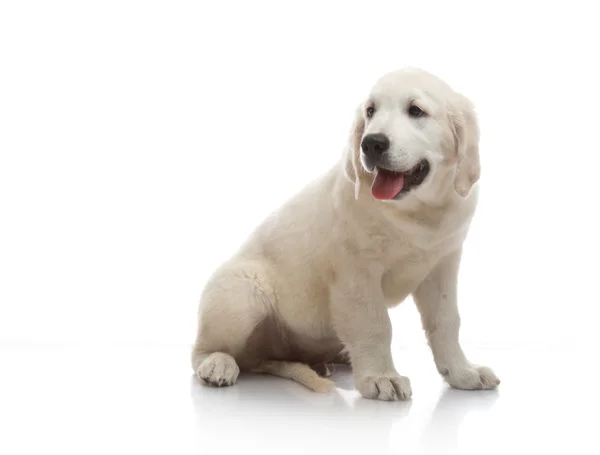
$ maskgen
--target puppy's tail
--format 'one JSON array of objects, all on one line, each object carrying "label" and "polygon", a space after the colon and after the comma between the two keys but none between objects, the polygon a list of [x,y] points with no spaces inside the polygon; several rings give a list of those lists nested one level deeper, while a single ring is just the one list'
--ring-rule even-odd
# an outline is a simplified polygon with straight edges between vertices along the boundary
[{"label": "puppy's tail", "polygon": [[295,362],[279,361],[264,361],[251,371],[251,372],[268,374],[292,380],[299,383],[313,391],[322,393],[332,391],[336,386],[335,382],[325,378],[320,377],[311,367],[305,364]]}]

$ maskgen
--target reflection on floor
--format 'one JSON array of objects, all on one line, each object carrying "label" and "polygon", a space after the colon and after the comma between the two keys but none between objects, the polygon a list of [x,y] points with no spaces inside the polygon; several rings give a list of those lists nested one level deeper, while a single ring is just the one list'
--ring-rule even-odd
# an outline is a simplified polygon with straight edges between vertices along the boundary
[{"label": "reflection on floor", "polygon": [[578,350],[494,350],[470,351],[473,359],[494,368],[502,381],[499,391],[467,392],[449,389],[437,375],[426,351],[397,353],[396,362],[401,373],[411,377],[414,398],[407,402],[386,403],[362,399],[354,389],[350,370],[342,367],[333,375],[339,389],[329,394],[313,393],[290,381],[267,376],[243,375],[234,387],[218,389],[201,386],[191,374],[187,349],[159,347],[122,348],[116,347],[88,348],[69,346],[38,347],[0,346],[0,422],[3,435],[0,439],[0,453],[12,454],[60,451],[64,454],[99,453],[231,453],[258,450],[262,453],[311,454],[346,452],[438,454],[541,453],[548,451],[586,453],[600,453],[596,436],[598,399],[594,384],[598,370],[591,357]]}]

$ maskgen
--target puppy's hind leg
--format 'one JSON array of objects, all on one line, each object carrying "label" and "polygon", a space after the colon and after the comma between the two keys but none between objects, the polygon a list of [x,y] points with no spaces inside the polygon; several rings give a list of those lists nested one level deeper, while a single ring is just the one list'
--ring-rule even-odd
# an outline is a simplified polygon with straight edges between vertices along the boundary
[{"label": "puppy's hind leg", "polygon": [[265,274],[259,264],[253,262],[246,261],[224,267],[213,276],[204,290],[200,305],[197,339],[192,354],[192,366],[196,374],[203,384],[219,387],[233,385],[237,380],[241,366],[252,362],[246,356],[246,346],[248,339],[257,327],[268,315],[272,311],[273,294]]},{"label": "puppy's hind leg", "polygon": [[252,369],[252,372],[259,373],[264,373],[292,380],[316,392],[328,392],[335,389],[336,385],[333,381],[319,376],[310,366],[298,362],[276,361],[262,361],[257,368]]}]

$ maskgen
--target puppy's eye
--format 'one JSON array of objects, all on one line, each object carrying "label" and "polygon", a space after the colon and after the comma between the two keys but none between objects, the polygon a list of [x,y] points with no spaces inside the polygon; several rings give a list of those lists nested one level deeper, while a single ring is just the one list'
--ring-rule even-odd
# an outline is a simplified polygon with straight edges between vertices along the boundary
[{"label": "puppy's eye", "polygon": [[425,113],[422,109],[415,105],[411,105],[408,110],[408,114],[412,117],[419,118],[417,117],[421,117],[425,115]]},{"label": "puppy's eye", "polygon": [[366,114],[367,118],[371,118],[374,115],[375,111],[374,107],[371,106],[366,109]]}]

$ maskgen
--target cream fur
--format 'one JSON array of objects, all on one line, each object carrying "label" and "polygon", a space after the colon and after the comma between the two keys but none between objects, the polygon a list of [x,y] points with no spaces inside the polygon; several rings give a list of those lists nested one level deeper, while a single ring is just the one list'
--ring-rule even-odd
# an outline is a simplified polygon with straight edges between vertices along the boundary
[{"label": "cream fur", "polygon": [[[198,333],[192,356],[193,369],[205,384],[221,386],[235,384],[240,371],[264,372],[292,379],[315,391],[328,391],[336,386],[331,380],[319,376],[310,366],[339,360],[340,351],[346,352],[351,362],[357,388],[364,397],[385,400],[407,400],[412,394],[409,379],[398,374],[390,350],[392,330],[388,310],[412,294],[420,313],[437,368],[451,386],[464,389],[496,388],[499,381],[490,369],[469,363],[460,346],[456,285],[462,246],[476,207],[479,170],[477,119],[470,102],[433,75],[417,69],[406,69],[383,76],[374,86],[367,100],[357,110],[342,161],[265,220],[231,259],[217,269],[205,287],[200,303]],[[431,171],[424,183],[399,200],[379,201],[369,193],[373,178],[361,162],[360,142],[366,133],[383,132],[391,139],[390,160],[400,168],[413,165],[425,157],[431,164]],[[405,105],[414,101],[428,113],[426,118],[416,120],[405,115]],[[365,117],[365,107],[371,102],[378,107],[372,119]]]}]

